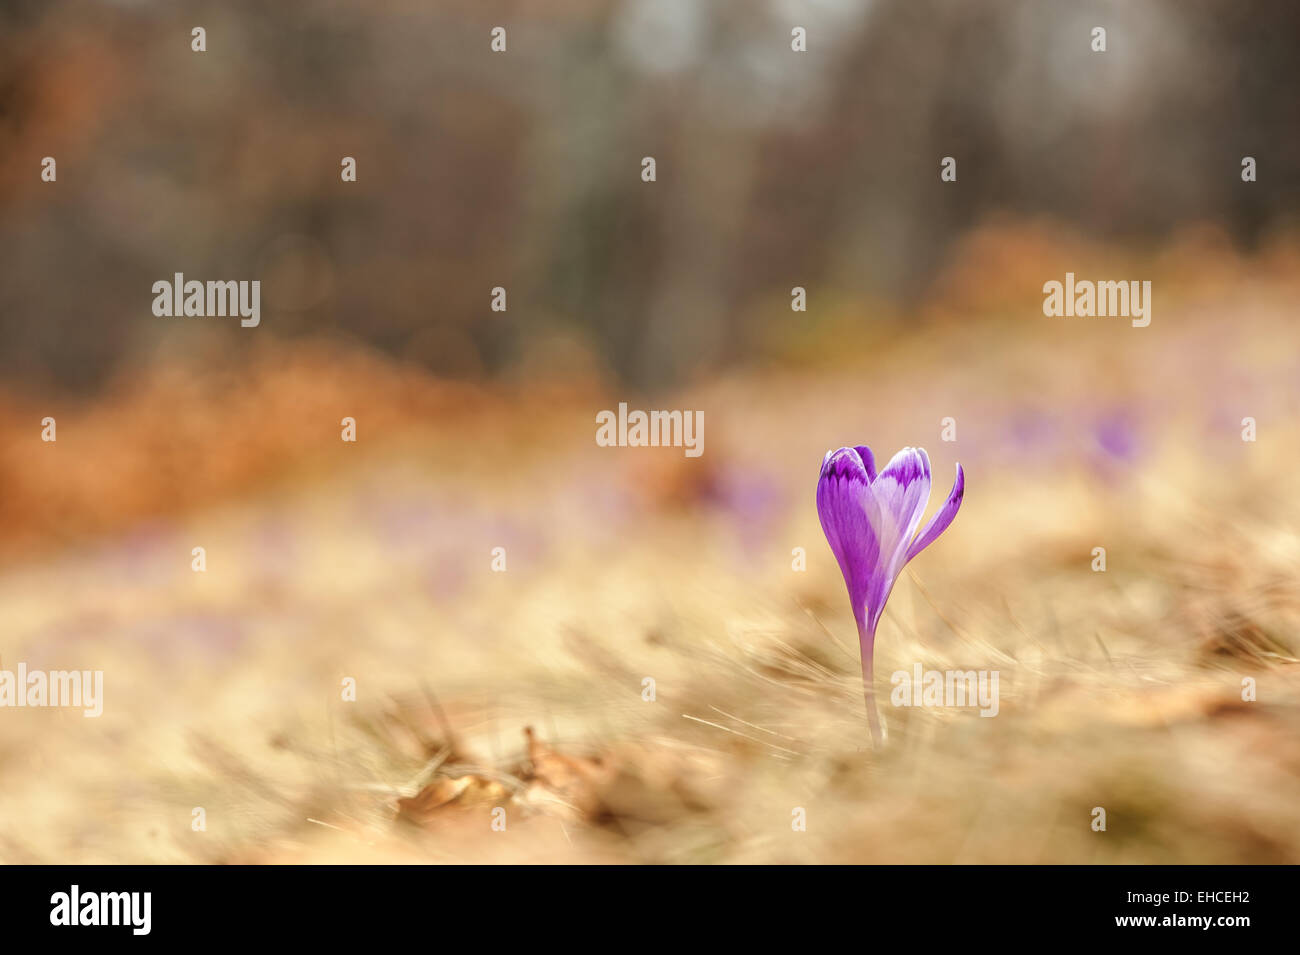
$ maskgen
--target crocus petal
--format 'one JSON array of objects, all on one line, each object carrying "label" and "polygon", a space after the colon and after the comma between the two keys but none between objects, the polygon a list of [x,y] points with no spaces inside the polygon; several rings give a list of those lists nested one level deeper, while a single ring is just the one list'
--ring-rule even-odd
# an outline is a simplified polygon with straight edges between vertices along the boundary
[{"label": "crocus petal", "polygon": [[895,574],[900,570],[908,545],[916,531],[929,499],[931,479],[929,456],[922,449],[905,448],[894,456],[873,482],[872,489],[880,506],[884,523],[880,530],[882,549],[882,560],[889,560],[883,566],[886,572],[893,570]]},{"label": "crocus petal", "polygon": [[858,453],[867,474],[870,482],[874,482],[877,476],[873,452],[868,446],[857,446],[855,449]]},{"label": "crocus petal", "polygon": [[828,454],[824,460],[817,490],[817,505],[820,522],[846,582],[855,618],[864,623],[866,599],[871,580],[878,567],[880,555],[880,543],[876,528],[880,510],[873,493],[868,471],[858,451],[853,448],[842,448]]},{"label": "crocus petal", "polygon": [[948,498],[942,507],[936,512],[908,550],[905,563],[913,558],[938,538],[950,525],[958,512],[964,495],[964,473],[961,465],[957,463],[955,482]]},{"label": "crocus petal", "polygon": [[867,595],[869,612],[867,629],[873,636],[896,580],[906,563],[908,548],[928,502],[930,487],[930,463],[925,451],[913,448],[905,448],[893,457],[873,483],[872,490],[878,502],[881,516],[876,526],[880,542],[878,565],[870,580]]}]

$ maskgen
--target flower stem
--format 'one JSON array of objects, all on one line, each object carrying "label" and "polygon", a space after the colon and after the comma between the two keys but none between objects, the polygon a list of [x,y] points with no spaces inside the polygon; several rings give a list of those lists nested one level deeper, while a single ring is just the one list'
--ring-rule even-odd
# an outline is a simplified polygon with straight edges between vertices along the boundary
[{"label": "flower stem", "polygon": [[873,667],[874,632],[869,632],[864,623],[860,621],[859,628],[865,705],[874,750],[883,746],[883,738],[879,714],[877,710],[875,699]]}]

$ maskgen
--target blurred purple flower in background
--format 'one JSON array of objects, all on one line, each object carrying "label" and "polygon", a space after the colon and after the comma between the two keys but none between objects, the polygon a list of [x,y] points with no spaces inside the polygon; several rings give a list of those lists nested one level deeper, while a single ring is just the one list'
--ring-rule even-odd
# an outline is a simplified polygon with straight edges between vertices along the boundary
[{"label": "blurred purple flower in background", "polygon": [[786,512],[786,497],[775,477],[754,464],[733,462],[724,464],[710,475],[703,491],[704,500],[725,515],[736,534],[742,559],[757,563],[763,560],[763,549],[776,532],[780,521]]},{"label": "blurred purple flower in background", "polygon": [[817,490],[817,506],[821,524],[847,584],[860,639],[865,697],[873,742],[878,745],[882,736],[874,700],[872,658],[875,632],[894,583],[907,563],[939,537],[955,518],[964,494],[964,474],[960,464],[956,465],[956,479],[948,499],[919,534],[915,533],[929,500],[931,485],[930,461],[924,449],[905,448],[896,454],[878,475],[870,447],[861,446],[828,452],[824,459]]},{"label": "blurred purple flower in background", "polygon": [[1140,436],[1137,423],[1131,413],[1121,409],[1107,413],[1100,417],[1094,425],[1094,436],[1098,446],[1107,455],[1114,460],[1125,463],[1132,463],[1138,457],[1140,449]]}]

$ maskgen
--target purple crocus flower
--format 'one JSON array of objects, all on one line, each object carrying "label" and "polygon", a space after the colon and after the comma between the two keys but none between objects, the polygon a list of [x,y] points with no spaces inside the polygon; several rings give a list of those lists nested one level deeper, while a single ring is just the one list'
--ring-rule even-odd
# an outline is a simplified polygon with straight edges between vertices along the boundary
[{"label": "purple crocus flower", "polygon": [[876,630],[893,585],[907,563],[939,537],[955,518],[964,494],[964,473],[959,463],[956,468],[956,479],[949,497],[918,535],[917,530],[929,500],[931,485],[930,461],[924,449],[903,448],[878,475],[870,447],[842,448],[828,453],[824,458],[817,490],[817,504],[820,522],[845,579],[859,633],[866,703],[873,742],[879,743],[881,734],[874,699],[872,656]]}]

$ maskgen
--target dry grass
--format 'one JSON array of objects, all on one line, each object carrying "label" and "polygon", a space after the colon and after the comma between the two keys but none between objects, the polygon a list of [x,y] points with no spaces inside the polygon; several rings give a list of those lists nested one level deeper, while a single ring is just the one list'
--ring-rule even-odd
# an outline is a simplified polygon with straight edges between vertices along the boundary
[{"label": "dry grass", "polygon": [[[12,396],[1,414],[6,564],[0,580],[0,666],[104,669],[107,707],[98,721],[60,710],[0,710],[0,862],[450,861],[777,862],[1300,862],[1299,526],[1294,257],[1283,250],[1220,270],[1221,250],[1176,249],[1148,264],[1157,287],[1153,325],[1042,319],[1036,287],[1095,253],[1036,241],[1032,232],[981,238],[923,320],[872,338],[863,315],[807,333],[841,342],[837,367],[743,373],[642,405],[703,409],[706,454],[594,447],[594,412],[621,399],[591,383],[513,392],[436,384],[409,370],[335,349],[275,351],[239,370],[143,372],[93,406],[44,411],[41,400]],[[855,442],[927,445],[944,492],[957,459],[968,471],[966,505],[949,532],[909,568],[886,612],[875,655],[882,696],[891,671],[914,665],[1000,670],[1001,713],[884,707],[889,746],[870,751],[848,603],[811,503],[824,450]],[[33,420],[59,414],[58,446],[40,445]],[[343,447],[336,422],[356,414],[362,441]],[[942,416],[958,418],[958,442],[937,440]],[[190,572],[190,548],[207,547],[208,573]],[[1259,441],[1239,440],[1244,415],[1259,419]],[[494,546],[507,547],[508,572],[489,570]],[[1094,546],[1107,548],[1107,573],[1089,570]],[[1108,810],[1107,832],[1090,830],[1094,806]],[[807,572],[791,570],[791,548],[807,549]],[[357,702],[339,699],[344,677],[358,681]],[[1257,680],[1257,702],[1240,700],[1245,676]],[[202,806],[208,831],[191,831],[191,808]],[[807,832],[791,831],[793,808],[807,810]],[[490,829],[495,806],[506,808],[506,832]],[[656,680],[657,700],[642,700],[643,678]],[[980,322],[949,303],[978,306]]]}]

